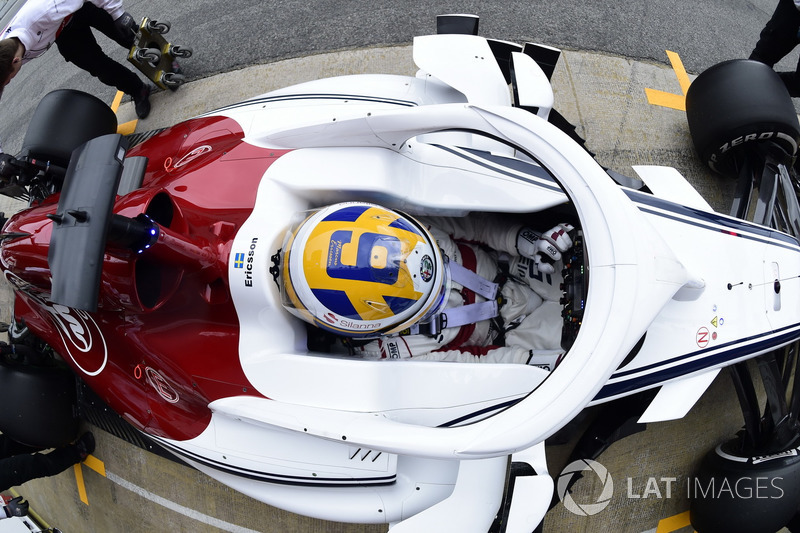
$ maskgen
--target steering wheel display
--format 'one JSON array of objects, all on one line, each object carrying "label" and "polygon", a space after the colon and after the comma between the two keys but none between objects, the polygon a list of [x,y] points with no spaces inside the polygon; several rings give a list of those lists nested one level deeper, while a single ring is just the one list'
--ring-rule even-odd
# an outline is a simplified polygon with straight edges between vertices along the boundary
[{"label": "steering wheel display", "polygon": [[585,263],[585,251],[582,231],[578,231],[576,236],[573,240],[573,248],[564,257],[563,282],[561,286],[562,296],[560,303],[564,306],[562,312],[563,322],[561,346],[566,352],[570,349],[576,338],[583,319],[588,283],[588,267]]}]

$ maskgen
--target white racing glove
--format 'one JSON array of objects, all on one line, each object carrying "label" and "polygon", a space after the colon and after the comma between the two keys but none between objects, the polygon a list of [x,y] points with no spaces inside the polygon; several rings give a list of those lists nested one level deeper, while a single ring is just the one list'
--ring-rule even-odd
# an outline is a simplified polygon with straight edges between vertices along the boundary
[{"label": "white racing glove", "polygon": [[516,245],[519,254],[533,260],[541,273],[554,273],[553,263],[562,259],[562,253],[567,251],[573,244],[569,232],[575,229],[571,224],[563,223],[541,234],[527,227],[523,227],[518,233]]},{"label": "white racing glove", "polygon": [[532,366],[536,366],[549,371],[554,370],[561,362],[565,354],[564,350],[530,350],[530,354],[527,363]]}]

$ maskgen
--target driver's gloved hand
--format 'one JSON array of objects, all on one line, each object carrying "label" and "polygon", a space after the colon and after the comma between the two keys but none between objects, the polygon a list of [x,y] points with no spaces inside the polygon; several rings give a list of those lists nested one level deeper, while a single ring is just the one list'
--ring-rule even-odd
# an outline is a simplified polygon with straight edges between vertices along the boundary
[{"label": "driver's gloved hand", "polygon": [[547,274],[555,272],[553,264],[562,258],[562,254],[572,247],[572,239],[569,233],[575,228],[567,223],[562,223],[547,231],[542,233],[537,232],[525,226],[518,232],[516,244],[519,254],[530,259],[534,260],[540,272]]},{"label": "driver's gloved hand", "polygon": [[136,34],[137,25],[130,13],[124,12],[119,18],[114,21],[114,25],[120,41],[120,43],[127,47],[133,46]]}]

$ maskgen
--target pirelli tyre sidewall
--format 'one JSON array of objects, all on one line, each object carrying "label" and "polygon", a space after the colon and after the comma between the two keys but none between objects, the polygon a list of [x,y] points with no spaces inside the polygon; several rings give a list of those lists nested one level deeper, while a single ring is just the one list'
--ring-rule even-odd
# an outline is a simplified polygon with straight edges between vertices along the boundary
[{"label": "pirelli tyre sidewall", "polygon": [[0,411],[0,433],[29,446],[44,448],[58,447],[70,443],[78,436],[79,420],[76,415],[77,391],[74,374],[66,368],[43,368],[27,365],[13,365],[0,360],[0,402],[4,406]]},{"label": "pirelli tyre sidewall", "polygon": [[746,456],[724,450],[736,441],[730,441],[709,452],[703,459],[696,475],[688,480],[686,488],[690,502],[690,518],[693,528],[699,533],[774,533],[786,525],[797,512],[800,504],[800,454],[797,448],[761,456],[756,455]]},{"label": "pirelli tyre sidewall", "polygon": [[20,156],[48,161],[65,168],[74,149],[94,138],[108,134],[117,133],[117,119],[115,113],[106,103],[94,96],[80,91],[69,89],[60,89],[46,94],[39,103],[28,126],[22,145]]},{"label": "pirelli tyre sidewall", "polygon": [[731,60],[716,65],[701,73],[692,83],[686,95],[686,114],[690,132],[696,151],[705,164],[717,172],[735,179],[737,172],[737,166],[755,144],[769,142],[778,144],[791,156],[797,152],[800,135],[800,124],[791,98],[779,76],[769,67],[762,63],[750,60]]}]

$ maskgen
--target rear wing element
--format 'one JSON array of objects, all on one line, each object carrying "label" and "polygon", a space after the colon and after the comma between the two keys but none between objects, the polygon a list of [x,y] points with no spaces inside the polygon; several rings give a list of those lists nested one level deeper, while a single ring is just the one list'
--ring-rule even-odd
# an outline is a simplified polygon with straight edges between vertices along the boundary
[{"label": "rear wing element", "polygon": [[123,168],[123,162],[127,148],[127,141],[120,134],[110,134],[93,139],[77,148],[71,157],[56,213],[50,216],[54,223],[48,258],[52,279],[51,301],[72,308],[93,311],[97,309],[104,250],[113,207]]}]

